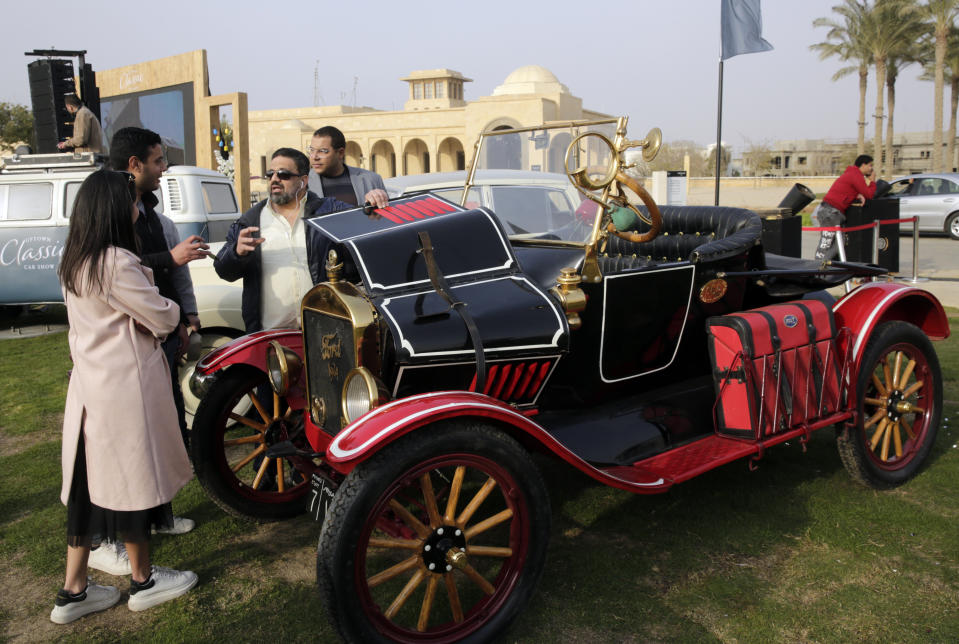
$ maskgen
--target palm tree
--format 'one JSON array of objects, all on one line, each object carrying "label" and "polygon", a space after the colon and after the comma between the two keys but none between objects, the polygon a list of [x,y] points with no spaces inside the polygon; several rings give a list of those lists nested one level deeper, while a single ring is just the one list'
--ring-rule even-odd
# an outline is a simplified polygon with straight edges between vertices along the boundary
[{"label": "palm tree", "polygon": [[882,121],[884,117],[884,99],[883,92],[886,84],[887,68],[890,57],[895,56],[902,43],[907,42],[914,37],[919,19],[919,13],[914,3],[909,0],[876,0],[874,5],[867,11],[863,26],[862,35],[865,45],[871,53],[876,72],[877,90],[876,96],[874,146],[874,166],[878,177],[883,172],[882,147],[883,140]]},{"label": "palm tree", "polygon": [[924,26],[914,15],[909,19],[914,28],[913,33],[898,42],[893,53],[889,57],[886,64],[886,99],[888,115],[886,125],[884,158],[890,173],[894,170],[893,154],[895,97],[895,84],[901,70],[912,63],[921,62],[923,53],[921,43]]},{"label": "palm tree", "polygon": [[839,20],[823,17],[813,20],[813,26],[828,28],[825,41],[810,46],[811,50],[818,51],[821,60],[832,57],[838,57],[840,61],[854,63],[841,68],[833,75],[832,80],[836,81],[852,73],[858,73],[859,81],[859,105],[857,154],[862,154],[865,149],[865,113],[867,81],[871,53],[864,45],[864,40],[861,35],[862,27],[869,6],[862,0],[843,0],[843,4],[833,7],[833,12],[839,14]]},{"label": "palm tree", "polygon": [[[955,144],[957,125],[957,110],[959,110],[959,28],[952,26],[949,31],[947,38],[947,48],[944,60],[944,82],[948,81],[950,85],[950,102],[949,125],[946,141],[945,164],[944,169],[949,172],[956,166],[955,153]],[[934,80],[934,41],[930,38],[923,43],[923,51],[925,71],[920,77],[921,80]]]},{"label": "palm tree", "polygon": [[935,87],[934,102],[933,147],[932,159],[934,172],[942,172],[943,158],[942,152],[943,140],[942,132],[943,124],[943,116],[942,112],[945,62],[947,47],[948,33],[959,13],[959,0],[927,0],[921,8],[923,16],[930,21],[935,43],[935,56],[934,79]]}]

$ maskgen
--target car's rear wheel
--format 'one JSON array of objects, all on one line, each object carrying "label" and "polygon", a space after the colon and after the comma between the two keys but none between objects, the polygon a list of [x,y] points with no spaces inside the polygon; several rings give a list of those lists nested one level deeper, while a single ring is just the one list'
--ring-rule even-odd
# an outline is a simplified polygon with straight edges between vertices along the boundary
[{"label": "car's rear wheel", "polygon": [[882,489],[894,487],[907,481],[917,473],[927,458],[936,437],[942,410],[942,378],[938,359],[927,336],[915,325],[899,321],[891,321],[878,326],[870,339],[862,359],[857,385],[857,401],[858,421],[855,426],[844,428],[838,438],[840,456],[848,471],[857,479],[869,486]]},{"label": "car's rear wheel", "polygon": [[[269,386],[265,373],[248,365],[233,365],[220,375],[198,407],[191,434],[190,450],[196,475],[200,483],[217,505],[234,516],[257,520],[273,520],[291,517],[304,511],[308,482],[290,459],[266,457],[264,453],[269,446],[287,440],[302,448],[307,446],[302,430],[301,411],[292,408],[285,399],[276,395]],[[241,414],[238,410],[248,406],[249,411]]]},{"label": "car's rear wheel", "polygon": [[946,220],[945,231],[952,239],[959,240],[959,212],[956,212],[949,215]]},{"label": "car's rear wheel", "polygon": [[371,459],[357,466],[336,492],[322,528],[317,563],[317,580],[329,614],[344,639],[353,642],[486,642],[503,632],[528,602],[544,565],[550,519],[549,501],[543,480],[528,454],[514,439],[491,427],[452,420],[420,430],[389,445]]}]

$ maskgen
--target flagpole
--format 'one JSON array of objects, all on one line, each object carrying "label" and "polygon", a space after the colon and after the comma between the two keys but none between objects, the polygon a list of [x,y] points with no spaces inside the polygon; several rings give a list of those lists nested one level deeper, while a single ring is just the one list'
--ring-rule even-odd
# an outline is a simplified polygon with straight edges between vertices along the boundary
[{"label": "flagpole", "polygon": [[715,188],[714,205],[719,206],[720,182],[720,168],[722,151],[721,146],[722,116],[723,86],[723,60],[720,56],[718,72],[718,102],[717,125],[717,135],[715,153],[716,157],[715,170]]}]

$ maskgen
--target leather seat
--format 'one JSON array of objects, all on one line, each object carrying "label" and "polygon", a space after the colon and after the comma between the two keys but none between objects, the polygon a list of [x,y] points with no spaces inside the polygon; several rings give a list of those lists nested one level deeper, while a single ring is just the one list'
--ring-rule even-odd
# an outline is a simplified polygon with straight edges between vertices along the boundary
[{"label": "leather seat", "polygon": [[[632,269],[655,263],[689,261],[693,263],[715,261],[742,254],[761,243],[762,227],[761,219],[754,212],[739,208],[699,206],[660,206],[664,226],[659,235],[650,242],[636,243],[627,241],[611,234],[604,253],[600,258],[601,271],[611,273]],[[648,229],[647,224],[642,224],[641,232]],[[645,215],[646,208],[639,208]]]}]

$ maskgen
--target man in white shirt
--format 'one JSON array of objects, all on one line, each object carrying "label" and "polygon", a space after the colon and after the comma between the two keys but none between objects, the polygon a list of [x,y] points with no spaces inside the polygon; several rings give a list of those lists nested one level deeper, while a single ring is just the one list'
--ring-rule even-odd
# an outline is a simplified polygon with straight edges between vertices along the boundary
[{"label": "man in white shirt", "polygon": [[310,167],[308,157],[294,148],[280,148],[272,156],[270,169],[267,173],[271,195],[247,211],[230,227],[225,244],[214,261],[214,267],[220,277],[228,281],[243,279],[242,316],[248,333],[268,328],[299,327],[299,307],[302,297],[316,283],[325,279],[325,257],[320,257],[310,240],[317,234],[306,225],[305,220],[354,207],[335,199],[320,197],[308,190],[307,177]]}]

